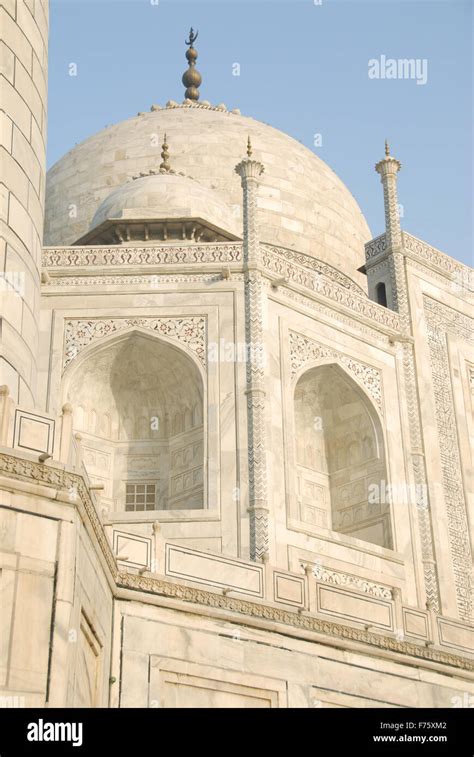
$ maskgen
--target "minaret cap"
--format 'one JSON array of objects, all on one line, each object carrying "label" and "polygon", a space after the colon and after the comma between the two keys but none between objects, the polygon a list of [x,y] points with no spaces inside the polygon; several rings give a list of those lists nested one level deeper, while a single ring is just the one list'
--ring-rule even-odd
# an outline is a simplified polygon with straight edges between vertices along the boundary
[{"label": "minaret cap", "polygon": [[253,158],[253,150],[250,137],[248,135],[246,151],[246,157],[235,166],[235,172],[241,176],[242,182],[245,179],[256,179],[264,172],[264,168],[263,164]]},{"label": "minaret cap", "polygon": [[375,170],[382,175],[389,173],[393,174],[394,172],[395,174],[401,169],[401,163],[395,158],[390,154],[390,149],[389,144],[387,138],[385,141],[385,157],[376,164]]}]

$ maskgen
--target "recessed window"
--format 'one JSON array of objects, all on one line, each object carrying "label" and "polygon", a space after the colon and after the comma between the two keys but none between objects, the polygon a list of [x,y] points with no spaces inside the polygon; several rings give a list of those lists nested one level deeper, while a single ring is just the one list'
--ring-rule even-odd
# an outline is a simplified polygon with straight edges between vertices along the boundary
[{"label": "recessed window", "polygon": [[125,511],[134,511],[134,512],[156,510],[156,483],[126,483],[126,494]]},{"label": "recessed window", "polygon": [[375,291],[376,295],[377,303],[387,308],[387,299],[386,288],[385,283],[381,282],[377,284]]}]

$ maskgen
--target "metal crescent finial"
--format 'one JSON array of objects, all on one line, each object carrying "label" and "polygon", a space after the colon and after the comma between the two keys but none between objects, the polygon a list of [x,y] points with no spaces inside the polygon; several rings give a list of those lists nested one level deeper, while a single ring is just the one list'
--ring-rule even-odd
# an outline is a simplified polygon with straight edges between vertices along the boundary
[{"label": "metal crescent finial", "polygon": [[189,35],[189,39],[185,40],[185,44],[191,47],[192,47],[198,36],[199,32],[198,29],[195,34],[192,26],[190,29]]}]

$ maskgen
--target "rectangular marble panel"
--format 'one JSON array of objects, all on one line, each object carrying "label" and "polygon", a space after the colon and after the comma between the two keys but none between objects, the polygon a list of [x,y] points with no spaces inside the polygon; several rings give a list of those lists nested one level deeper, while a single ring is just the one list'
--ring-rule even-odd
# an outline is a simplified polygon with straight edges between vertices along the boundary
[{"label": "rectangular marble panel", "polygon": [[166,552],[165,573],[167,575],[217,587],[229,588],[235,591],[263,598],[263,567],[258,565],[252,565],[219,555],[210,554],[171,544],[166,544]]},{"label": "rectangular marble panel", "polygon": [[474,653],[474,629],[465,625],[441,618],[438,618],[438,626],[441,645],[451,647],[466,652]]},{"label": "rectangular marble panel", "polygon": [[273,576],[274,601],[296,606],[303,607],[305,600],[305,579],[302,577],[293,576],[282,572],[274,571]]},{"label": "rectangular marble panel", "polygon": [[429,639],[429,625],[427,613],[411,609],[404,606],[402,610],[403,614],[403,620],[404,630],[406,634],[412,636],[424,639]]},{"label": "rectangular marble panel", "polygon": [[18,409],[15,410],[14,432],[14,446],[18,448],[40,453],[47,453],[52,454],[54,445],[54,440],[55,422],[52,418]]},{"label": "rectangular marble panel", "polygon": [[317,584],[318,608],[320,612],[338,616],[346,619],[392,630],[393,626],[392,602],[372,598],[340,589]]},{"label": "rectangular marble panel", "polygon": [[113,535],[114,552],[120,562],[137,568],[150,567],[151,563],[151,538],[114,530]]},{"label": "rectangular marble panel", "polygon": [[150,675],[150,706],[165,708],[277,708],[286,706],[286,687],[285,682],[263,676],[258,676],[206,665],[198,665],[184,661],[152,657]]}]

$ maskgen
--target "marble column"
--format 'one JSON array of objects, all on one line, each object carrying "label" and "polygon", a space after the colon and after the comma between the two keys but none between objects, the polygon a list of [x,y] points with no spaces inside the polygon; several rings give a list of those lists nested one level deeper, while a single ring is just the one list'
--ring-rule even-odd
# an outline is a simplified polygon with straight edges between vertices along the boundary
[{"label": "marble column", "polygon": [[248,452],[249,484],[250,559],[261,560],[267,556],[269,547],[267,485],[265,414],[266,403],[265,380],[265,352],[263,331],[264,285],[260,262],[257,220],[257,203],[258,181],[265,167],[253,158],[249,141],[247,152],[247,157],[234,168],[241,178],[243,193],[243,248],[245,279],[245,301],[247,372]]}]

